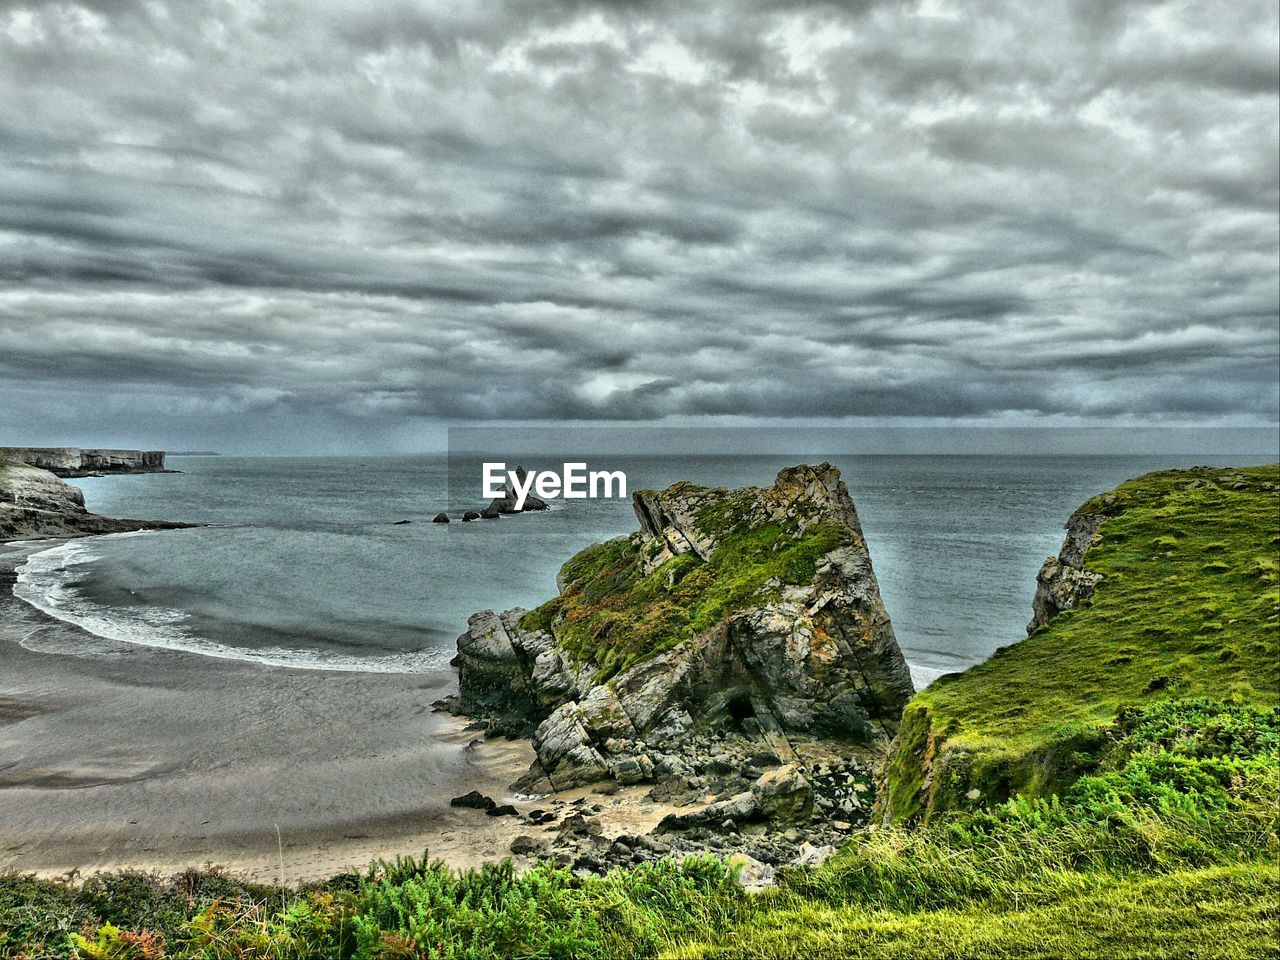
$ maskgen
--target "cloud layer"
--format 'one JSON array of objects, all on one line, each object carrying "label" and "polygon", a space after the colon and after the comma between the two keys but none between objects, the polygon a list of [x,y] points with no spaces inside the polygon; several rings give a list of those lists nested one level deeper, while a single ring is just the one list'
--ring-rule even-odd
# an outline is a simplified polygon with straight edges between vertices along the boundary
[{"label": "cloud layer", "polygon": [[203,424],[291,418],[400,437],[415,424],[496,419],[899,418],[1034,422],[1062,417],[1110,422],[1274,421],[1278,399],[1277,12],[1274,2],[923,2],[555,3],[117,2],[0,4],[0,387],[17,422],[4,431],[144,432],[150,418]]}]

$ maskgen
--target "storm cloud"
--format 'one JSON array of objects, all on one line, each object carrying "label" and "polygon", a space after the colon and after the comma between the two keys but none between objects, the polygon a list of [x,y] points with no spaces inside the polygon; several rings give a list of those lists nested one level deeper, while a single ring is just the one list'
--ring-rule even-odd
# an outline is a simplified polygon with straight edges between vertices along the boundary
[{"label": "storm cloud", "polygon": [[330,430],[401,448],[430,425],[499,421],[1131,423],[1274,423],[1280,380],[1278,16],[1275,2],[744,2],[386,3],[88,0],[0,5],[0,441],[172,443],[176,435],[246,447]]}]

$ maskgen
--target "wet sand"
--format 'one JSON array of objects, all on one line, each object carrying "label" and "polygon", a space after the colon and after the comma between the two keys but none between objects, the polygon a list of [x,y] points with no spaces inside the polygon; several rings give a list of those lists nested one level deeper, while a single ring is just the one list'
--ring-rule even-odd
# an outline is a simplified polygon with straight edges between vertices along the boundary
[{"label": "wet sand", "polygon": [[212,862],[275,883],[283,869],[286,881],[323,877],[382,858],[425,850],[457,867],[503,857],[514,835],[535,831],[517,820],[448,807],[449,799],[474,788],[502,802],[511,800],[509,785],[526,770],[533,753],[527,741],[483,741],[461,721],[430,707],[457,686],[452,670],[435,675],[338,673],[278,668],[106,641],[45,615],[12,596],[13,568],[38,545],[0,543],[0,868],[51,874],[131,867],[169,871]]}]

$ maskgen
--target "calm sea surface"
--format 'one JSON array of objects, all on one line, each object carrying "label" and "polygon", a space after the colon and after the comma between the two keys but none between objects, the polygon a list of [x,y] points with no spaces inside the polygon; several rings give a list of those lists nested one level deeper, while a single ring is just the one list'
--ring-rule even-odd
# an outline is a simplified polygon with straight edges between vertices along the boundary
[{"label": "calm sea surface", "polygon": [[[60,619],[76,623],[106,642],[170,647],[217,657],[312,669],[431,673],[445,668],[469,613],[488,607],[533,606],[554,594],[556,569],[579,548],[636,529],[629,501],[560,501],[548,512],[446,526],[428,522],[435,513],[482,507],[479,467],[460,463],[436,457],[370,459],[175,457],[169,461],[181,474],[78,479],[91,509],[108,515],[176,519],[215,526],[73,541],[33,556],[19,572],[17,595]],[[1057,552],[1065,519],[1087,497],[1151,469],[1233,461],[1171,456],[1072,458],[834,456],[855,500],[897,635],[919,683],[975,663],[1025,634],[1036,571],[1046,555]],[[721,486],[767,483],[796,457],[609,457],[590,466],[627,471],[630,489],[663,486],[683,478]],[[560,458],[543,458],[527,465],[558,469]]]}]

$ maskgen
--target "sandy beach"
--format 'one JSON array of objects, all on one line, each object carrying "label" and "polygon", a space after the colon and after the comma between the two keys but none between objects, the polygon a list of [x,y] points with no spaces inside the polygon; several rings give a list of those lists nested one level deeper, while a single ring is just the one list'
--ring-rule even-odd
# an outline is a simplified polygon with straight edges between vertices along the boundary
[{"label": "sandy beach", "polygon": [[[474,789],[525,810],[541,804],[511,797],[509,786],[527,767],[533,753],[527,741],[483,740],[462,721],[432,709],[431,703],[455,689],[452,670],[433,675],[344,673],[283,669],[107,641],[45,615],[12,596],[13,570],[29,553],[49,544],[13,543],[0,549],[0,868],[52,875],[129,867],[167,871],[213,863],[274,883],[283,874],[291,882],[363,867],[375,858],[429,852],[456,867],[506,856],[516,834],[538,832],[520,820],[449,807],[449,798]],[[664,810],[623,797],[610,818],[617,830],[652,827]],[[563,803],[580,793],[557,796]]]}]

